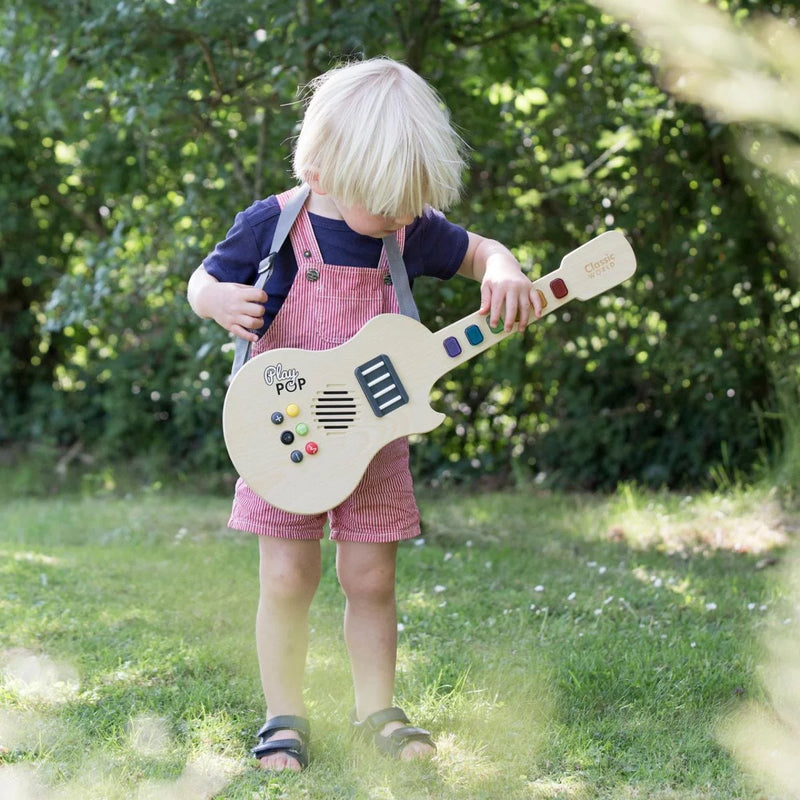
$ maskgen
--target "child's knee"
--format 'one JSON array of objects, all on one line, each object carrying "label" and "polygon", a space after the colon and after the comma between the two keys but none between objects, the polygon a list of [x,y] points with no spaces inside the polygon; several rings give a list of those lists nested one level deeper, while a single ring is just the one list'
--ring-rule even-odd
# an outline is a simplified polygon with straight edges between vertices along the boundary
[{"label": "child's knee", "polygon": [[269,553],[262,553],[259,574],[261,596],[275,601],[288,603],[310,601],[316,591],[321,575],[321,564],[318,553],[311,548],[306,553],[306,548],[278,548],[272,547]]},{"label": "child's knee", "polygon": [[357,572],[340,570],[338,575],[340,584],[349,602],[354,603],[367,603],[373,605],[379,605],[394,601],[395,585],[395,576],[394,569],[384,566],[376,566],[371,568],[363,569]]}]

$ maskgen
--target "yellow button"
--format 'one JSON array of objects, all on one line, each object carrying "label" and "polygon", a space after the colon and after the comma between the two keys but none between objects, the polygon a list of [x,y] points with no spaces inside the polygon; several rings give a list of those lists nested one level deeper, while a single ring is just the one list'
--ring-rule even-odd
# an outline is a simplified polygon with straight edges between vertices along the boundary
[{"label": "yellow button", "polygon": [[291,417],[297,417],[300,411],[299,408],[296,404],[289,404],[286,408],[286,414]]}]

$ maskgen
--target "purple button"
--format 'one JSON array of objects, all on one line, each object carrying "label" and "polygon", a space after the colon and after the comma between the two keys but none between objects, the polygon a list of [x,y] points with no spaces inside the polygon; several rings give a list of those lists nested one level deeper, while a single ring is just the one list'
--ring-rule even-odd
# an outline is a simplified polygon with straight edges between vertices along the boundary
[{"label": "purple button", "polygon": [[445,350],[450,357],[455,357],[461,354],[462,349],[458,341],[455,337],[447,337],[443,342]]}]

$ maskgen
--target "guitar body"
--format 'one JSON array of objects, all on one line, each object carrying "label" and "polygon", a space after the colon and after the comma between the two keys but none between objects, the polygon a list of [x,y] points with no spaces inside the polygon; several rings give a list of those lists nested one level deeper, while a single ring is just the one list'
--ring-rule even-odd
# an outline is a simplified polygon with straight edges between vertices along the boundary
[{"label": "guitar body", "polygon": [[382,354],[391,349],[391,361],[398,372],[410,376],[418,372],[414,354],[431,347],[432,333],[419,322],[399,314],[382,314],[369,321],[354,338],[335,348],[319,352],[288,348],[267,351],[249,360],[236,375],[226,395],[223,417],[223,432],[234,466],[250,488],[270,503],[297,513],[314,513],[334,507],[352,492],[370,461],[382,446],[409,433],[430,431],[443,421],[444,415],[433,410],[427,401],[433,381],[424,386],[421,377],[416,380],[414,397],[384,417],[376,417],[354,373],[354,367],[375,358],[377,348]]},{"label": "guitar body", "polygon": [[[285,348],[264,352],[246,362],[233,378],[227,392],[223,412],[223,433],[231,461],[248,486],[266,501],[290,512],[309,514],[325,511],[338,505],[354,490],[375,453],[396,438],[435,429],[446,417],[432,408],[428,400],[433,383],[449,370],[511,334],[489,327],[488,316],[475,313],[435,333],[411,318],[396,314],[382,314],[367,322],[350,341],[324,352]],[[635,272],[635,257],[626,239],[614,230],[601,235],[564,257],[558,270],[533,282],[547,314],[574,298],[585,300],[622,282]]]}]

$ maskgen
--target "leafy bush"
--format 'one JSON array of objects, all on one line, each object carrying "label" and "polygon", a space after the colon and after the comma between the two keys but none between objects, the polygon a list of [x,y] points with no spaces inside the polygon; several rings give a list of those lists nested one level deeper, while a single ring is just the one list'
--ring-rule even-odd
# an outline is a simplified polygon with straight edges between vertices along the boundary
[{"label": "leafy bush", "polygon": [[[639,256],[635,279],[593,302],[571,305],[447,376],[437,385],[434,400],[449,420],[415,445],[415,468],[423,480],[470,480],[482,475],[543,479],[566,486],[604,488],[623,480],[671,486],[704,481],[719,464],[732,471],[752,471],[782,441],[776,381],[796,383],[799,296],[786,270],[789,257],[748,185],[752,176],[731,158],[726,129],[664,93],[624,27],[584,3],[418,5],[397,24],[389,0],[361,3],[356,13],[333,4],[255,3],[91,2],[79,19],[55,5],[10,0],[0,41],[12,66],[0,78],[8,101],[0,111],[0,197],[3,201],[0,317],[10,345],[0,355],[2,383],[0,441],[81,445],[113,460],[160,452],[182,471],[227,469],[219,419],[230,360],[224,333],[194,318],[183,299],[187,277],[244,205],[289,184],[288,153],[298,114],[296,90],[340,55],[381,53],[403,58],[436,85],[473,150],[464,199],[451,218],[510,245],[533,276],[555,269],[563,255],[606,228],[623,228]],[[426,324],[436,329],[474,310],[478,287],[455,280],[443,286],[420,282],[415,291]]]}]

